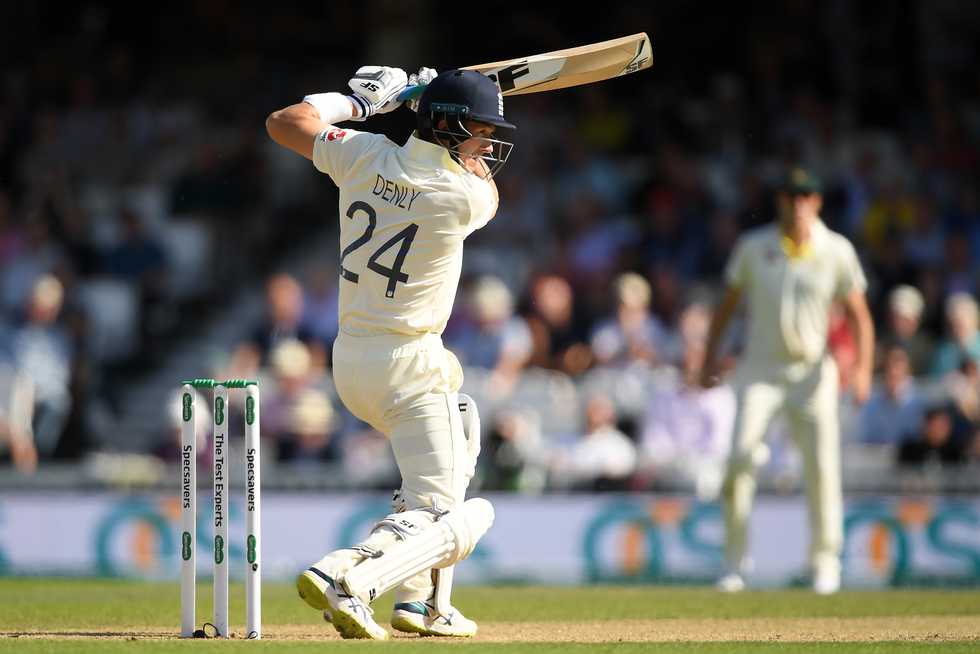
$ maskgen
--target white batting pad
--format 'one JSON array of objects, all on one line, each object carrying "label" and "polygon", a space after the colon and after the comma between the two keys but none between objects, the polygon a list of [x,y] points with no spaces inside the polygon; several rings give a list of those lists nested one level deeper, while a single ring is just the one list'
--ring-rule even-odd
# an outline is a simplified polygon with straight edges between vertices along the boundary
[{"label": "white batting pad", "polygon": [[481,449],[481,426],[479,414],[476,403],[471,396],[463,393],[458,393],[458,405],[461,416],[468,448],[471,459],[471,465],[466,475],[471,479],[475,474],[475,470]]},{"label": "white batting pad", "polygon": [[348,593],[373,601],[377,597],[415,575],[431,568],[443,568],[466,558],[492,524],[494,517],[492,505],[485,499],[473,498],[431,523],[414,515],[421,512],[412,511],[391,515],[380,523],[379,528],[391,530],[398,534],[399,539],[375,555],[360,562],[346,573],[340,581]]}]

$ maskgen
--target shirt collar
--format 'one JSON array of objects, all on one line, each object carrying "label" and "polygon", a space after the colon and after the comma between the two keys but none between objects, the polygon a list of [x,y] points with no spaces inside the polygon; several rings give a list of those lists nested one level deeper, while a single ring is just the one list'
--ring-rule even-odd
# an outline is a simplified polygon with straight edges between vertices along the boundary
[{"label": "shirt collar", "polygon": [[444,167],[459,173],[465,171],[452,157],[446,148],[424,140],[418,137],[416,133],[412,133],[403,147],[409,158],[430,167]]},{"label": "shirt collar", "polygon": [[798,245],[794,241],[784,234],[781,228],[777,227],[777,233],[782,251],[790,260],[804,260],[814,258],[815,249],[823,242],[827,229],[820,219],[816,219],[811,228],[810,239]]}]

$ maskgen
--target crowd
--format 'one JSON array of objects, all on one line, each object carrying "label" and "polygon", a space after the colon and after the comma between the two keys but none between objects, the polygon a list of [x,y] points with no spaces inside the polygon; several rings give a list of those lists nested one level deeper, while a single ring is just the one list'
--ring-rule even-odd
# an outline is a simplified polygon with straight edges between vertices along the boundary
[{"label": "crowd", "polygon": [[[787,163],[805,163],[825,180],[824,222],[853,241],[865,267],[877,332],[875,390],[864,408],[851,405],[848,388],[856,347],[842,313],[834,315],[829,347],[840,368],[845,440],[884,465],[930,467],[980,462],[980,333],[976,298],[980,289],[980,86],[962,83],[955,62],[934,66],[935,51],[918,52],[930,73],[907,97],[880,80],[872,63],[860,68],[887,108],[852,90],[850,62],[826,58],[799,69],[801,56],[787,40],[767,39],[768,27],[757,24],[758,60],[734,69],[720,66],[697,87],[652,70],[621,81],[507,100],[508,117],[519,125],[514,156],[498,180],[502,204],[495,220],[467,240],[463,283],[444,340],[466,367],[465,391],[476,397],[484,414],[485,442],[479,481],[484,487],[533,491],[549,488],[645,488],[680,478],[708,497],[717,491],[735,406],[731,388],[699,389],[696,383],[712,308],[731,246],[742,231],[772,220],[772,185]],[[61,77],[38,64],[5,67],[0,92],[0,455],[25,471],[52,459],[75,459],[97,448],[104,416],[120,410],[114,393],[120,381],[153,369],[177,339],[192,338],[237,287],[266,285],[267,316],[230,347],[215,376],[259,376],[263,381],[263,432],[273,456],[284,463],[334,462],[368,477],[387,466],[385,443],[343,410],[330,383],[330,350],[336,330],[336,252],[323,252],[320,265],[298,275],[277,272],[280,258],[312,233],[336,233],[336,198],[330,182],[266,142],[261,117],[279,102],[280,88],[244,84],[261,65],[253,58],[227,59],[222,84],[168,87],[178,74],[143,70],[139,53],[123,44],[103,43],[82,73],[66,63]],[[308,76],[293,74],[278,83],[290,98],[310,91]],[[339,89],[358,61],[332,67],[326,78]],[[167,458],[174,444],[164,435],[139,447]],[[378,124],[402,141],[412,121],[405,117]],[[726,349],[730,366],[738,357],[741,333],[734,329]],[[229,104],[230,88],[253,89]]]}]

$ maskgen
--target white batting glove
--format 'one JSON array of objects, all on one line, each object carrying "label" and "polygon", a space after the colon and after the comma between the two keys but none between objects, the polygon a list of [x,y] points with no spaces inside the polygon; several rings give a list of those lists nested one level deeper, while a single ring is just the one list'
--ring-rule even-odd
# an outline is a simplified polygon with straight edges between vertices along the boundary
[{"label": "white batting glove", "polygon": [[351,99],[357,110],[352,120],[363,121],[375,114],[386,113],[393,110],[403,103],[397,100],[398,94],[404,89],[408,81],[406,72],[402,69],[393,67],[369,66],[362,66],[349,81],[349,86],[354,92]]},{"label": "white batting glove", "polygon": [[[427,86],[438,74],[434,68],[421,67],[418,72],[410,75],[408,79],[408,86]],[[414,112],[417,112],[419,101],[422,95],[420,94],[406,101],[405,105]]]}]

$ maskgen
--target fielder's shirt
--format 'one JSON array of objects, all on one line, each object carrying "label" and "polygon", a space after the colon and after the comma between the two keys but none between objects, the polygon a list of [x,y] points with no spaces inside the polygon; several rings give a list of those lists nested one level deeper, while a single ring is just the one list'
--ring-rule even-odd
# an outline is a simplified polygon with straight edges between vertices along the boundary
[{"label": "fielder's shirt", "polygon": [[339,317],[340,331],[357,336],[385,334],[442,334],[451,312],[462,267],[463,240],[472,232],[487,224],[497,210],[497,201],[489,183],[461,167],[444,148],[412,136],[400,147],[382,135],[331,126],[316,136],[312,160],[318,170],[330,176],[340,189],[340,262]]},{"label": "fielder's shirt", "polygon": [[746,294],[749,306],[747,338],[745,357],[748,362],[763,364],[815,363],[823,358],[827,347],[830,307],[833,301],[844,298],[853,291],[866,289],[866,280],[852,244],[843,236],[830,230],[819,220],[814,223],[810,241],[798,250],[784,237],[777,223],[753,229],[738,240],[725,272],[726,282]]}]

